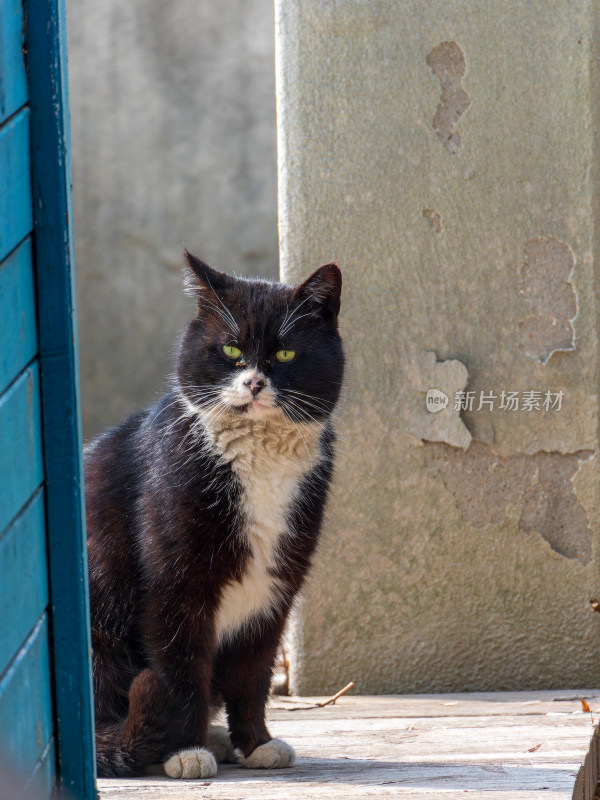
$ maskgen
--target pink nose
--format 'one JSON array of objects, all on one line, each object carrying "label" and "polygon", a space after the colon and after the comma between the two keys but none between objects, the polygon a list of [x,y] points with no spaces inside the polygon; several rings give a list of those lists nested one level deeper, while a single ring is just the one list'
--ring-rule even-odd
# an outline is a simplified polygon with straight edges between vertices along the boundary
[{"label": "pink nose", "polygon": [[244,381],[244,385],[248,387],[254,398],[258,394],[265,385],[264,379],[260,378],[256,375],[252,375],[251,377]]}]

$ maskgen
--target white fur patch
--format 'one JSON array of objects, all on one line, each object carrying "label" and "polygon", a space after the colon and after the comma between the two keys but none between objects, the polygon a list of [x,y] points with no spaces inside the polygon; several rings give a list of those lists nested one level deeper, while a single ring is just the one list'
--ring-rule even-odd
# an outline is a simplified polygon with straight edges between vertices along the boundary
[{"label": "white fur patch", "polygon": [[[275,393],[268,378],[259,370],[249,368],[238,371],[230,384],[222,389],[221,396],[223,400],[233,406],[242,406],[252,403],[247,413],[250,417],[257,418],[279,414],[275,404]],[[253,379],[263,381],[264,386],[254,399],[249,386]]]},{"label": "white fur patch", "polygon": [[164,770],[167,775],[172,778],[185,779],[193,779],[214,777],[217,772],[217,764],[212,753],[203,748],[193,748],[195,749],[184,750],[171,756],[164,764]]},{"label": "white fur patch", "polygon": [[259,746],[248,756],[245,758],[238,748],[235,752],[238,762],[247,768],[255,769],[259,768],[266,769],[284,768],[292,765],[295,760],[295,752],[291,746],[282,740],[276,739],[272,739],[271,741]]},{"label": "white fur patch", "polygon": [[241,581],[230,582],[222,591],[216,618],[217,637],[221,640],[231,636],[248,620],[271,615],[282,597],[284,586],[268,571],[276,566],[276,556],[281,537],[287,534],[287,514],[296,497],[301,481],[320,459],[319,437],[323,426],[319,423],[298,425],[287,420],[277,408],[269,417],[254,418],[237,413],[222,415],[216,424],[205,423],[215,451],[227,462],[240,481],[243,492],[244,527],[243,531],[251,550]]},{"label": "white fur patch", "polygon": [[229,762],[234,764],[237,760],[232,746],[228,729],[223,726],[209,726],[208,735],[208,748],[213,754],[218,763]]}]

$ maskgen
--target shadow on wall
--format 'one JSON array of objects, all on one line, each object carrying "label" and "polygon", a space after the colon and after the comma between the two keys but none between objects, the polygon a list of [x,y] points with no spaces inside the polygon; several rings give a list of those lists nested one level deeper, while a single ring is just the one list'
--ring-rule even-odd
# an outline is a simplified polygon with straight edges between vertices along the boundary
[{"label": "shadow on wall", "polygon": [[170,368],[170,355],[174,339],[194,310],[181,291],[182,242],[215,267],[240,274],[276,278],[279,271],[276,200],[276,148],[273,3],[268,0],[236,0],[223,6],[215,0],[180,0],[152,7],[140,0],[123,5],[115,0],[100,4],[86,0],[68,5],[74,218],[84,438],[88,438],[157,395]]}]

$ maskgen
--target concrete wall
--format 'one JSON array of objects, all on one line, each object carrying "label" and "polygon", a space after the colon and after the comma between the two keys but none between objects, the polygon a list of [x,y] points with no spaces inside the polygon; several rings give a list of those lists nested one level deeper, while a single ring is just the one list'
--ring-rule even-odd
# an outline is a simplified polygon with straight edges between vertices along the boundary
[{"label": "concrete wall", "polygon": [[163,3],[74,0],[68,3],[69,52],[75,235],[84,434],[86,438],[155,396],[170,368],[170,348],[178,330],[183,327],[194,306],[181,293],[180,271],[182,243],[212,265],[241,274],[276,277],[278,268],[273,8],[271,0],[234,0],[230,2],[179,0]]},{"label": "concrete wall", "polygon": [[[600,594],[600,524],[597,437],[598,402],[597,275],[598,118],[597,29],[591,0],[522,2],[354,0],[335,4],[326,0],[277,1],[277,76],[281,263],[284,277],[295,280],[326,260],[338,259],[344,273],[342,328],[349,359],[346,395],[338,426],[341,435],[336,482],[329,508],[326,542],[292,630],[292,690],[328,694],[353,679],[360,692],[519,689],[597,684],[600,674],[599,615],[590,612],[589,599]],[[433,413],[425,406],[429,388],[449,396],[447,408]],[[455,393],[474,391],[473,411],[454,410]],[[545,392],[563,393],[561,409],[544,410]],[[519,392],[519,411],[508,408],[504,392]]]}]

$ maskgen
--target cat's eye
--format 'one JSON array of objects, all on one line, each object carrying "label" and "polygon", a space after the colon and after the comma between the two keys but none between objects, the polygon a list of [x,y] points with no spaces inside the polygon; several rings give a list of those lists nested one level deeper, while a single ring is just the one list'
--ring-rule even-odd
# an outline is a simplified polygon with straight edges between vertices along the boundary
[{"label": "cat's eye", "polygon": [[238,348],[230,345],[226,345],[222,348],[224,353],[228,358],[233,359],[239,359],[241,355],[241,350]]},{"label": "cat's eye", "polygon": [[275,356],[278,361],[284,363],[289,362],[294,359],[295,355],[295,351],[291,350],[284,349],[276,352]]}]

